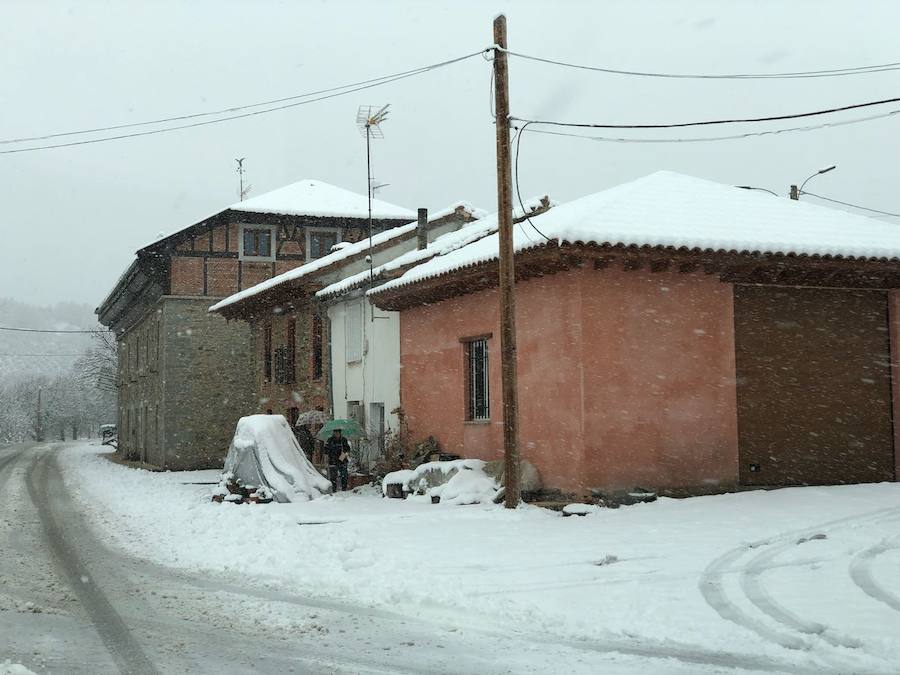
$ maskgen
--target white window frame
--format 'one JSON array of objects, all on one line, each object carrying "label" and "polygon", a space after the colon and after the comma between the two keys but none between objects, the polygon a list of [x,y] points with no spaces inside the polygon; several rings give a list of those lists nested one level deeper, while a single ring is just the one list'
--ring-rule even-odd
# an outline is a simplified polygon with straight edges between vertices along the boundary
[{"label": "white window frame", "polygon": [[311,238],[312,234],[317,233],[336,234],[336,244],[342,242],[342,230],[339,228],[315,227],[313,228],[307,228],[305,234],[305,252],[306,262],[313,260],[315,259],[311,257]]},{"label": "white window frame", "polygon": [[[272,262],[276,260],[277,240],[277,225],[261,224],[241,223],[239,229],[239,260],[255,262]],[[244,250],[244,233],[245,229],[264,230],[269,230],[271,239],[271,256],[255,256],[245,255]]]}]

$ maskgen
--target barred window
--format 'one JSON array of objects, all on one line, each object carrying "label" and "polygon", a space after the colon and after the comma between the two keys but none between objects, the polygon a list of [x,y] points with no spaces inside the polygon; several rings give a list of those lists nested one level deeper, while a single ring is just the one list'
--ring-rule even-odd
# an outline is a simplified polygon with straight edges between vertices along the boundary
[{"label": "barred window", "polygon": [[486,420],[490,418],[489,392],[488,345],[486,337],[464,342],[466,370],[466,420]]}]

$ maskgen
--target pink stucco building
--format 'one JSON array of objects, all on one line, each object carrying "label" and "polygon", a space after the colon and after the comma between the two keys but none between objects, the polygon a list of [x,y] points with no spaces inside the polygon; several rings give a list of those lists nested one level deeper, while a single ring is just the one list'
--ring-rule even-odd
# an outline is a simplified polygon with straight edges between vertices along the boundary
[{"label": "pink stucco building", "polygon": [[[539,469],[545,485],[573,492],[633,488],[719,490],[739,485],[817,484],[895,480],[899,472],[894,419],[897,409],[897,353],[900,348],[900,235],[895,226],[833,210],[668,173],[661,173],[550,210],[533,221],[549,241],[516,227],[518,362],[521,454]],[[496,234],[438,256],[372,292],[371,299],[382,309],[401,311],[401,399],[413,439],[434,435],[448,452],[494,460],[502,456]]]}]

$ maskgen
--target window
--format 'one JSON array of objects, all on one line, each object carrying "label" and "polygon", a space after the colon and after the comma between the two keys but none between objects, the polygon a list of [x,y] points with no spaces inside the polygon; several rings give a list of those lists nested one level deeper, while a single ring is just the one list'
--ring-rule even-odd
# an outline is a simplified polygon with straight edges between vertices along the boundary
[{"label": "window", "polygon": [[287,353],[287,360],[288,382],[293,384],[296,380],[296,320],[292,318],[288,320],[286,331]]},{"label": "window", "polygon": [[345,354],[347,363],[352,363],[362,360],[362,304],[355,303],[347,306],[345,316]]},{"label": "window", "polygon": [[293,384],[296,380],[295,362],[296,338],[296,324],[294,318],[287,319],[284,333],[285,339],[284,343],[279,345],[274,351],[274,376],[276,384]]},{"label": "window", "polygon": [[320,380],[323,375],[324,366],[323,343],[323,324],[321,316],[317,314],[313,314],[312,319],[312,379],[316,380]]},{"label": "window", "polygon": [[263,327],[264,334],[263,338],[264,342],[263,351],[264,380],[267,382],[271,381],[272,377],[272,326],[270,322]]},{"label": "window", "polygon": [[489,393],[488,344],[485,337],[464,342],[466,371],[466,420],[486,420],[490,418]]},{"label": "window", "polygon": [[263,225],[257,226],[243,225],[242,232],[239,255],[240,259],[270,261],[275,259],[274,249],[275,237],[275,232],[273,227]]},{"label": "window", "polygon": [[338,230],[314,230],[307,232],[308,244],[307,249],[308,253],[307,258],[309,260],[320,258],[330,253],[332,247],[340,241],[340,234]]},{"label": "window", "polygon": [[292,382],[289,366],[288,346],[283,345],[278,347],[274,351],[274,370],[275,382],[278,384],[288,384]]}]

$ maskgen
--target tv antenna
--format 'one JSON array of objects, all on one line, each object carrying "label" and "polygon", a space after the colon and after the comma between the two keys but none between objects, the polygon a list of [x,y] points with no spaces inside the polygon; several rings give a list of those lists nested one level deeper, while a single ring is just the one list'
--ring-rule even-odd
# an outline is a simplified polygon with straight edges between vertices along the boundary
[{"label": "tv antenna", "polygon": [[239,200],[242,201],[252,188],[252,185],[248,185],[244,187],[243,177],[244,173],[243,163],[246,157],[236,158],[237,167],[236,171],[239,175]]},{"label": "tv antenna", "polygon": [[372,212],[372,204],[374,188],[371,172],[371,139],[384,139],[384,134],[380,126],[387,118],[390,103],[383,106],[365,105],[359,107],[356,120],[358,128],[366,140],[367,179],[368,216],[369,251],[370,281],[374,278],[372,248],[373,225]]}]

